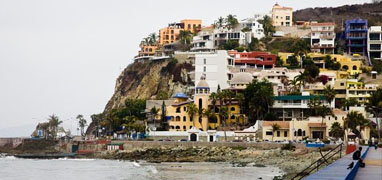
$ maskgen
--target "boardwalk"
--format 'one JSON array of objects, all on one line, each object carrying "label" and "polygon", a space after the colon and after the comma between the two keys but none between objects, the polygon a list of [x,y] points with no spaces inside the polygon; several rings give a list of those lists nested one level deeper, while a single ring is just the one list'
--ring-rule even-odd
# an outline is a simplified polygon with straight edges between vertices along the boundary
[{"label": "boardwalk", "polygon": [[360,180],[371,179],[369,180],[377,179],[381,179],[382,177],[382,148],[378,148],[376,151],[375,149],[371,147],[368,152],[366,157],[364,160],[365,165],[366,163],[366,167],[364,168],[359,168],[359,169],[356,175],[355,180]]}]

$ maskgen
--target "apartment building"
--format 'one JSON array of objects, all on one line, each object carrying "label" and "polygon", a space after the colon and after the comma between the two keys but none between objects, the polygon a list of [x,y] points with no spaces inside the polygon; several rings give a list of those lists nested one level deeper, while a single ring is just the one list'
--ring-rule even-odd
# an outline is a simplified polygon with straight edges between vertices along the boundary
[{"label": "apartment building", "polygon": [[212,26],[208,26],[210,27],[203,27],[197,35],[193,37],[193,41],[191,43],[191,51],[211,51],[215,49],[214,42],[214,27]]},{"label": "apartment building", "polygon": [[368,47],[367,45],[368,52],[368,56],[370,59],[381,60],[382,60],[382,26],[371,26],[368,31],[368,36],[367,34],[368,39],[367,41]]},{"label": "apartment building", "polygon": [[242,32],[240,28],[233,29],[223,28],[218,28],[214,29],[214,46],[216,47],[220,47],[218,46],[223,45],[229,40],[233,40],[238,42],[240,46],[241,45],[248,45],[251,41],[252,33],[250,32]]},{"label": "apartment building", "polygon": [[368,21],[364,19],[362,19],[356,18],[358,19],[347,20],[345,23],[345,37],[346,41],[347,53],[350,55],[358,54],[364,56],[366,56],[367,50],[367,39],[368,25]]},{"label": "apartment building", "polygon": [[256,51],[248,52],[239,52],[235,50],[231,50],[227,53],[234,59],[235,65],[236,67],[247,68],[247,67],[251,68],[268,69],[275,67],[276,59],[276,55],[274,55],[268,52],[254,52]]},{"label": "apartment building", "polygon": [[280,5],[276,3],[273,7],[272,10],[272,22],[273,26],[292,26],[293,20],[293,9],[289,7],[285,7],[281,6]]},{"label": "apartment building", "polygon": [[334,54],[335,44],[335,30],[334,32],[335,27],[335,23],[315,23],[311,24],[311,51],[326,54]]},{"label": "apartment building", "polygon": [[240,21],[241,30],[242,29],[247,28],[251,30],[252,34],[252,37],[259,39],[263,38],[265,36],[264,31],[263,25],[260,23],[258,22],[264,17],[261,15],[255,15],[255,16],[251,18],[247,18]]},{"label": "apartment building", "polygon": [[195,54],[195,84],[199,83],[201,77],[204,76],[206,81],[209,85],[211,92],[216,92],[219,85],[221,89],[229,88],[229,82],[232,78],[232,75],[228,68],[234,66],[234,62],[233,58],[228,55],[227,51],[223,50],[216,50],[218,51],[199,53]]},{"label": "apartment building", "polygon": [[166,27],[159,30],[159,45],[161,46],[165,44],[173,43],[179,40],[179,35],[180,31],[185,31],[196,32],[200,30],[202,22],[202,20],[198,20],[184,19],[186,20],[181,20],[181,22],[179,23],[171,23]]}]

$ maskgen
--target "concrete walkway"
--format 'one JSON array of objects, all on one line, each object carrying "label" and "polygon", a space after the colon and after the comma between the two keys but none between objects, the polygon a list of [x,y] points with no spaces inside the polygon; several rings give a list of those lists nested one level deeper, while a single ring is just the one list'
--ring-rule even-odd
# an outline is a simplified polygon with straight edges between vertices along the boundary
[{"label": "concrete walkway", "polygon": [[370,147],[370,148],[363,162],[366,164],[365,168],[359,168],[357,173],[355,177],[355,180],[363,180],[368,179],[372,180],[377,179],[382,179],[382,148],[378,148],[376,151],[374,148],[375,147]]}]

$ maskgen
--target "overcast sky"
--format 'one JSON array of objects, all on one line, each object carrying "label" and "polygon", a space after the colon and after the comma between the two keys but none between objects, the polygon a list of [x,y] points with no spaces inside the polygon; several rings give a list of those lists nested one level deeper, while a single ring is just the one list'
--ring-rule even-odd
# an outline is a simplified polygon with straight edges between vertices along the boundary
[{"label": "overcast sky", "polygon": [[[45,120],[49,115],[54,113],[62,119],[66,128],[76,127],[77,123],[73,120],[77,114],[84,114],[90,123],[89,115],[102,112],[107,102],[113,93],[116,79],[120,73],[132,60],[137,53],[138,45],[142,38],[172,22],[187,18],[192,19],[202,19],[204,25],[209,25],[220,16],[231,14],[236,14],[240,20],[258,13],[268,13],[276,1],[244,0],[235,1],[221,0],[194,0],[190,1],[172,0],[148,0],[144,1],[122,0],[101,1],[97,0],[67,0],[63,1],[43,0],[0,0],[0,136],[29,136],[36,124]],[[342,5],[368,2],[370,0],[278,0],[278,4],[299,9],[310,7],[337,6]]]}]

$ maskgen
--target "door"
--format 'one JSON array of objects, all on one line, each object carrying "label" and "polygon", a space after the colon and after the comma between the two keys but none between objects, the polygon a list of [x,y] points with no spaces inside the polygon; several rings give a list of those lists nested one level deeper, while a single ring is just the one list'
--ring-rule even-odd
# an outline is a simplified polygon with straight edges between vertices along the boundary
[{"label": "door", "polygon": [[214,141],[214,136],[212,135],[209,136],[209,141],[212,142]]},{"label": "door", "polygon": [[190,140],[193,141],[197,141],[197,135],[193,133],[190,135]]}]

